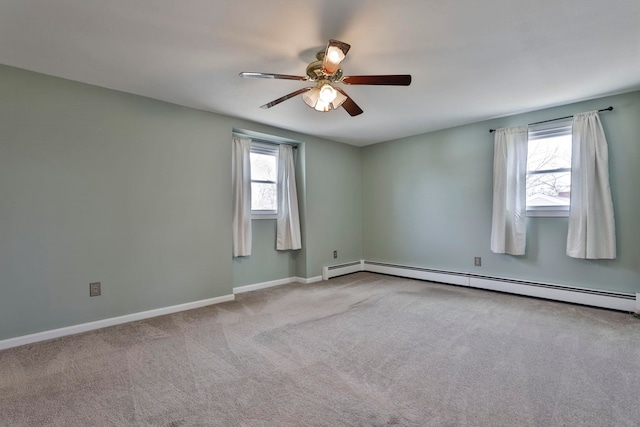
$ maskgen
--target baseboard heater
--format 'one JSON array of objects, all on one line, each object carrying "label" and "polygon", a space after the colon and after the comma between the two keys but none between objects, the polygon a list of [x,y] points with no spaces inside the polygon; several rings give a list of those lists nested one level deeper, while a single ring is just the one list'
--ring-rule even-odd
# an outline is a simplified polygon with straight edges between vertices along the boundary
[{"label": "baseboard heater", "polygon": [[622,293],[554,284],[486,276],[462,272],[456,272],[363,260],[363,261],[347,263],[323,268],[323,279],[328,280],[329,278],[360,271],[364,271],[455,285],[471,287],[573,303],[630,312],[640,313],[640,294]]},{"label": "baseboard heater", "polygon": [[359,271],[363,271],[364,261],[360,260],[362,261],[357,261],[323,267],[322,272],[322,276],[323,280],[327,280],[333,277],[354,273]]}]

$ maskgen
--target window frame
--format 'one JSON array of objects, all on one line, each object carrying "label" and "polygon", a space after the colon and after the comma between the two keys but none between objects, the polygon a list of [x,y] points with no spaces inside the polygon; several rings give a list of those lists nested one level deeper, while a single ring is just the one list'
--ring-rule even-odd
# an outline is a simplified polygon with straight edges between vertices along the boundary
[{"label": "window frame", "polygon": [[[555,121],[548,123],[528,126],[528,141],[537,140],[567,135],[571,136],[570,151],[573,147],[572,132],[572,119],[568,118],[560,121]],[[526,207],[526,217],[569,217],[570,204],[559,206],[555,205],[539,206],[530,206],[527,202]],[[568,172],[571,177],[572,167],[564,168],[541,169],[530,172],[527,167],[526,175],[528,180],[529,175],[559,173]],[[527,157],[527,165],[529,161],[529,157]]]},{"label": "window frame", "polygon": [[[276,166],[276,178],[274,181],[258,180],[251,178],[251,185],[254,183],[261,183],[276,184],[276,199],[277,201],[278,181],[277,183],[279,154],[279,144],[267,143],[255,141],[252,140],[250,144],[250,155],[254,153],[273,156],[275,158]],[[255,219],[259,220],[264,219],[277,219],[277,202],[275,210],[257,210],[251,209],[251,220]]]}]

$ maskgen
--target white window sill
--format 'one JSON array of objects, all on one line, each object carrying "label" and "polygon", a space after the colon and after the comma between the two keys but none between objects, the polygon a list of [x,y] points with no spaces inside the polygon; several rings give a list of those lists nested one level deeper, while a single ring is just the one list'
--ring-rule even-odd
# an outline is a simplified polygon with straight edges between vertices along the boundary
[{"label": "white window sill", "polygon": [[277,219],[277,214],[252,214],[251,217],[252,220],[258,220],[273,219]]},{"label": "white window sill", "polygon": [[540,207],[533,209],[527,209],[526,214],[527,217],[569,217],[569,208],[564,206],[562,207]]}]

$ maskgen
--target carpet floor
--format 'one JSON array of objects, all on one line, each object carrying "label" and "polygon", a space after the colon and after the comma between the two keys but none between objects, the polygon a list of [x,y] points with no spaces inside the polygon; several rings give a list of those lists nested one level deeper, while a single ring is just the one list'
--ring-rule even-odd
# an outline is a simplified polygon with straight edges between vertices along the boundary
[{"label": "carpet floor", "polygon": [[236,301],[0,351],[0,426],[476,426],[640,426],[640,320],[630,314],[492,292],[367,273],[358,273],[310,285],[288,285],[237,295]]}]

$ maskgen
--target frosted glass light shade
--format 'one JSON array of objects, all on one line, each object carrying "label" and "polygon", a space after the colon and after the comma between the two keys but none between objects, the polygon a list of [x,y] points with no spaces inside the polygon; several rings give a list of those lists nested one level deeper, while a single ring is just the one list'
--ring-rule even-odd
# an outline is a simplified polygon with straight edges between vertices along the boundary
[{"label": "frosted glass light shade", "polygon": [[325,103],[331,103],[336,97],[337,92],[332,86],[328,84],[324,84],[320,89],[319,98]]},{"label": "frosted glass light shade", "polygon": [[343,102],[348,98],[338,91],[329,84],[325,83],[306,92],[302,96],[304,102],[310,107],[321,112],[327,112],[332,109],[336,109],[341,106]]},{"label": "frosted glass light shade", "polygon": [[336,40],[330,40],[324,56],[323,63],[323,70],[326,74],[331,75],[335,74],[338,70],[342,61],[345,59],[346,55],[350,48],[349,44]]},{"label": "frosted glass light shade", "polygon": [[314,108],[318,111],[323,112],[328,112],[331,108],[331,107],[330,103],[326,102],[321,99],[319,99]]},{"label": "frosted glass light shade", "polygon": [[311,108],[315,108],[316,104],[318,101],[320,93],[320,88],[316,87],[304,93],[303,93],[302,97],[304,102]]}]

